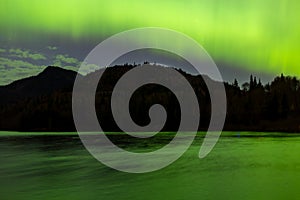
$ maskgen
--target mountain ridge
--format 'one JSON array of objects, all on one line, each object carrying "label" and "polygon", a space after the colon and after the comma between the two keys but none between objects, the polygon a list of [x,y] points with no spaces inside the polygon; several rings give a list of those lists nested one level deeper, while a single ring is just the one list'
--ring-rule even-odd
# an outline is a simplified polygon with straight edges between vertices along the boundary
[{"label": "mountain ridge", "polygon": [[0,103],[10,103],[18,101],[21,98],[27,98],[36,96],[45,95],[49,94],[57,90],[64,89],[68,89],[73,86],[74,81],[77,74],[76,72],[58,67],[52,66],[48,66],[40,73],[36,75],[17,80],[9,84],[4,86],[0,86],[0,93],[1,97],[6,96],[6,98],[1,98]]},{"label": "mountain ridge", "polygon": [[[0,130],[17,131],[75,131],[72,113],[72,95],[73,85],[77,72],[56,67],[50,66],[37,75],[16,81],[8,85],[0,87]],[[275,78],[271,83],[264,85],[257,81],[256,77],[250,77],[250,82],[243,85],[241,90],[236,80],[233,84],[224,83],[227,97],[227,115],[224,130],[233,131],[269,131],[300,132],[300,81],[294,77],[286,77],[282,75]],[[163,129],[165,131],[173,131],[177,130],[180,119],[180,107],[176,98],[173,93],[166,88],[162,88],[152,84],[141,87],[135,92],[131,98],[129,108],[131,116],[136,123],[140,125],[147,125],[150,121],[148,114],[149,108],[154,104],[162,104],[165,108],[168,114],[167,121]],[[111,105],[111,94],[120,77],[135,66],[129,65],[124,65],[106,68],[105,72],[102,76],[98,86],[95,98],[95,105],[99,122],[105,131],[121,131],[115,122],[110,109]],[[201,114],[201,119],[199,123],[199,130],[206,130],[210,121],[210,96],[205,81],[214,81],[205,76],[196,76],[188,74],[181,70],[177,70],[189,81],[197,96]],[[97,71],[86,76],[78,75],[84,78],[98,78]]]}]

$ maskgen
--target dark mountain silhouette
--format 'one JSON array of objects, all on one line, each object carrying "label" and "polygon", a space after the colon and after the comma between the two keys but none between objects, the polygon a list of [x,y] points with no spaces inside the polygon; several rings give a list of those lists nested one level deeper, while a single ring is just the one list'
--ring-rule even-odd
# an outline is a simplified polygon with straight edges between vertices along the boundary
[{"label": "dark mountain silhouette", "polygon": [[[72,114],[72,88],[77,73],[73,71],[67,70],[57,67],[48,67],[42,72],[36,76],[19,80],[5,86],[0,86],[0,130],[19,131],[75,131]],[[232,84],[225,82],[225,87],[227,95],[228,109],[224,130],[241,131],[275,131],[300,132],[300,81],[294,77],[282,76],[277,77],[270,83],[264,85],[255,77],[251,76],[249,83],[244,83],[241,89],[236,79]],[[158,103],[164,106],[168,114],[166,123],[163,129],[165,131],[172,131],[177,130],[180,120],[180,106],[174,94],[166,88],[155,84],[148,84],[138,89],[133,95],[130,102],[129,108],[131,116],[136,123],[140,125],[147,125],[150,121],[148,114],[149,108],[154,104]],[[126,65],[107,68],[99,83],[96,95],[96,109],[99,121],[102,127],[105,131],[120,131],[114,120],[110,108],[111,104],[111,94],[115,85],[121,76],[129,70],[136,66],[126,64]],[[199,130],[203,130],[207,129],[210,119],[210,97],[205,83],[203,77],[207,81],[214,81],[205,76],[194,76],[178,70],[191,84],[197,96],[201,112],[201,119],[199,124]],[[99,77],[100,70],[81,78],[90,79]]]},{"label": "dark mountain silhouette", "polygon": [[36,76],[29,77],[24,79],[18,80],[6,86],[0,86],[0,97],[1,95],[0,103],[4,104],[5,103],[13,103],[24,99],[30,97],[35,97],[52,93],[52,92],[64,90],[71,91],[75,78],[77,74],[76,72],[70,70],[66,70],[58,67],[49,66],[42,72]]}]

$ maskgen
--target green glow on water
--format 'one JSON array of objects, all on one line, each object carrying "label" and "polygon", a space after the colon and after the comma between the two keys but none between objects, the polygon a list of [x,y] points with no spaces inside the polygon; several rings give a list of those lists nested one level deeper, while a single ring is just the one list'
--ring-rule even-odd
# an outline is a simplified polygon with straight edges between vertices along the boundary
[{"label": "green glow on water", "polygon": [[[202,139],[198,138],[185,154],[178,160],[169,166],[158,171],[146,174],[130,174],[116,171],[105,166],[92,157],[82,145],[78,138],[66,136],[52,137],[47,136],[23,137],[0,137],[0,157],[1,161],[0,170],[0,189],[1,199],[63,199],[131,199],[212,199],[299,199],[300,195],[299,189],[300,183],[300,161],[298,152],[300,151],[300,137],[285,137],[283,132],[280,137],[261,137],[270,133],[257,133],[252,132],[252,137],[221,137],[219,141],[211,153],[203,159],[197,158]],[[160,145],[160,141],[156,139],[156,143],[147,144],[151,148]],[[237,132],[226,132],[226,135],[235,136]],[[255,133],[259,137],[253,137]]]}]

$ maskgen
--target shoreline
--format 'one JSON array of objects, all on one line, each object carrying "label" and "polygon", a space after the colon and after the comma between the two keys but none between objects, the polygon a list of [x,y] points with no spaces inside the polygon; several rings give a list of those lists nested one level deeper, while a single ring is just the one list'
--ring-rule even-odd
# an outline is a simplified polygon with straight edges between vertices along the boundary
[{"label": "shoreline", "polygon": [[[300,132],[280,132],[276,131],[272,132],[260,131],[222,131],[220,138],[225,137],[223,138],[230,137],[234,137],[238,138],[243,137],[300,137]],[[9,137],[34,136],[78,136],[78,132],[29,132],[7,131],[0,131],[0,137]],[[173,136],[175,132],[169,131],[171,132],[160,132],[155,136]],[[118,135],[127,136],[127,134],[123,132],[105,132],[106,135]],[[196,137],[206,137],[204,136],[208,133],[203,131],[198,131]],[[95,132],[87,132],[87,134],[95,134]]]}]

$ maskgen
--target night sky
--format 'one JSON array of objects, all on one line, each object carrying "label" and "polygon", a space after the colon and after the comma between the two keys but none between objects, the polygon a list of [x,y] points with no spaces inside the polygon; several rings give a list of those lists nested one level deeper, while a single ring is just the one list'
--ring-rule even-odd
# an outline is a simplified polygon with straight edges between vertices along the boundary
[{"label": "night sky", "polygon": [[[128,1],[124,0],[110,1],[92,0],[88,1],[64,0],[29,0],[25,1],[19,0],[0,0],[0,86],[21,78],[37,74],[49,65],[54,65],[69,69],[76,70],[85,57],[97,44],[113,34],[129,29],[149,26],[169,28],[186,34],[201,44],[214,59],[225,81],[232,82],[235,77],[242,83],[252,74],[259,77],[265,82],[269,81],[276,75],[283,73],[287,75],[300,76],[300,69],[298,64],[300,60],[300,28],[299,24],[300,14],[300,3],[296,0],[253,0],[249,1],[233,0],[197,0],[193,1],[153,0],[146,1],[136,0]],[[164,53],[158,53],[154,51],[144,51],[143,53],[137,52],[119,59],[116,63],[127,62],[141,62],[145,60],[171,65],[185,64],[179,60],[175,61]]]}]

